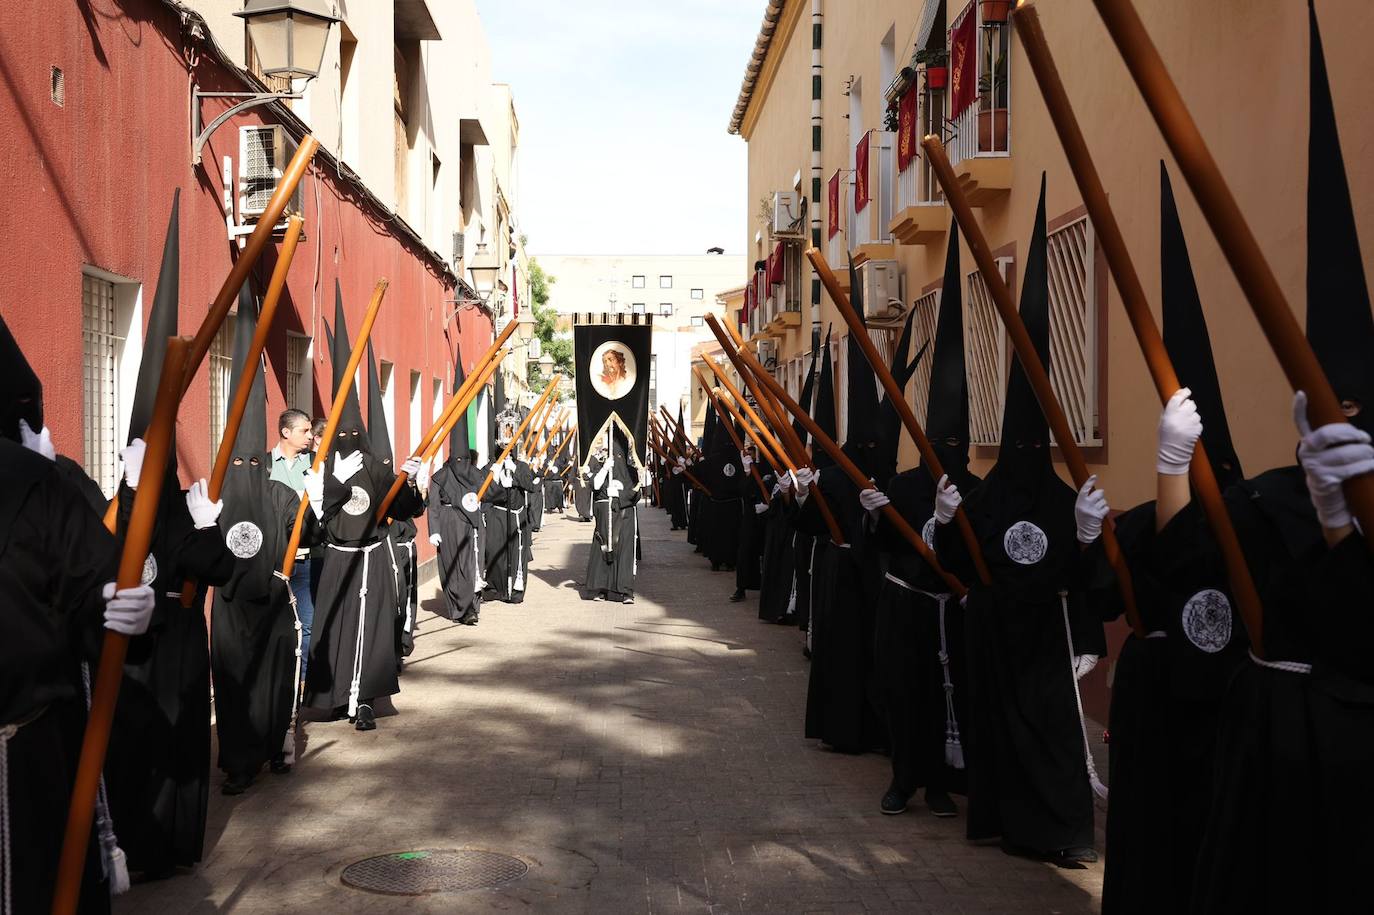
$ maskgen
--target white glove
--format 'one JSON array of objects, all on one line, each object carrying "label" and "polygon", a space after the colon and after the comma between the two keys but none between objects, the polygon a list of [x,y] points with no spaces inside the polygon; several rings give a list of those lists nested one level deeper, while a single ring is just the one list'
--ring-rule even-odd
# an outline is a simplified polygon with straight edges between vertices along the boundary
[{"label": "white glove", "polygon": [[312,468],[308,468],[303,473],[304,484],[304,491],[309,503],[317,518],[321,518],[324,510],[324,476],[323,471],[318,471]]},{"label": "white glove", "polygon": [[441,541],[441,535],[437,532],[429,535],[429,542],[436,547],[440,545]]},{"label": "white glove", "polygon": [[1374,471],[1374,448],[1369,435],[1348,423],[1327,424],[1313,431],[1307,418],[1307,398],[1304,391],[1297,391],[1294,400],[1294,421],[1301,437],[1297,456],[1305,472],[1309,494],[1322,526],[1328,529],[1337,529],[1351,524],[1352,520],[1342,486],[1345,480]]},{"label": "white glove", "polygon": [[347,457],[336,454],[332,473],[338,482],[346,484],[362,469],[363,459],[361,452],[355,452]]},{"label": "white glove", "polygon": [[196,530],[204,529],[214,526],[223,508],[223,500],[211,502],[208,497],[208,486],[207,481],[203,478],[191,485],[186,496],[186,504],[193,521]]},{"label": "white glove", "polygon": [[1086,654],[1075,657],[1073,662],[1075,679],[1080,680],[1087,674],[1092,671],[1098,662],[1099,658],[1097,655],[1089,654]]},{"label": "white glove", "polygon": [[683,473],[685,468],[680,464],[672,467],[672,473],[675,475],[679,475]]},{"label": "white glove", "polygon": [[749,471],[753,463],[753,459],[746,452],[740,452],[741,462],[746,473]]},{"label": "white glove", "polygon": [[777,483],[777,487],[778,491],[785,493],[789,492],[793,485],[793,478],[790,472],[784,472],[779,475]]},{"label": "white glove", "polygon": [[879,489],[874,488],[861,490],[859,494],[859,500],[863,508],[871,513],[879,511],[882,507],[890,503],[890,499]]},{"label": "white glove", "polygon": [[427,491],[428,490],[432,472],[431,462],[427,460],[421,463],[415,478],[419,489]]},{"label": "white glove", "polygon": [[606,462],[596,474],[593,481],[593,486],[598,489],[605,485],[607,479],[610,473],[610,464]]},{"label": "white glove", "polygon": [[950,482],[947,474],[942,476],[937,483],[936,490],[934,516],[937,523],[941,525],[948,524],[958,512],[962,502],[962,496],[956,485]]},{"label": "white glove", "polygon": [[515,460],[508,456],[503,462],[503,467],[509,472],[514,472],[516,465]]},{"label": "white glove", "polygon": [[1079,491],[1074,508],[1077,525],[1077,539],[1084,544],[1091,544],[1100,536],[1104,520],[1109,512],[1109,507],[1104,493],[1096,488],[1097,477],[1094,473],[1087,479]]},{"label": "white glove", "polygon": [[682,456],[678,456],[676,463],[681,467],[685,467],[687,463],[686,458]]},{"label": "white glove", "polygon": [[1157,473],[1167,475],[1182,475],[1187,473],[1194,449],[1203,429],[1202,422],[1189,389],[1185,387],[1174,393],[1161,412],[1158,428]]},{"label": "white glove", "polygon": [[45,425],[39,433],[34,433],[31,427],[27,424],[26,420],[19,419],[19,429],[22,446],[41,455],[54,462],[56,455],[52,444],[49,430]]},{"label": "white glove", "polygon": [[147,630],[156,602],[154,592],[150,585],[142,585],[116,591],[116,583],[110,582],[103,587],[102,596],[106,603],[104,618],[104,627],[125,636],[141,635]]},{"label": "white glove", "polygon": [[611,480],[607,487],[608,494],[613,498],[620,495],[624,488],[622,483],[617,480]]},{"label": "white glove", "polygon": [[813,470],[809,468],[803,467],[796,470],[795,479],[798,500],[805,501],[809,493],[810,486],[819,482],[819,470]]},{"label": "white glove", "polygon": [[422,466],[422,462],[418,459],[414,457],[409,457],[401,466],[401,472],[406,474],[409,479],[417,479],[420,473]]},{"label": "white glove", "polygon": [[135,438],[129,445],[120,451],[120,456],[125,466],[124,478],[130,489],[136,490],[140,479],[142,465],[146,451],[146,442],[140,438]]}]

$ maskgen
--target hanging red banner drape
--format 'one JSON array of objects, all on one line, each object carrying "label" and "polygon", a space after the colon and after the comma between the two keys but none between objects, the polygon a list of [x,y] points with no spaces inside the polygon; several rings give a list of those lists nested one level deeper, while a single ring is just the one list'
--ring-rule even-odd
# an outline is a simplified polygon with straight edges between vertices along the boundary
[{"label": "hanging red banner drape", "polygon": [[828,233],[827,238],[832,238],[840,232],[839,220],[840,210],[840,181],[841,177],[839,169],[830,178],[828,184]]},{"label": "hanging red banner drape", "polygon": [[768,265],[767,269],[768,281],[769,285],[782,285],[784,281],[784,249],[783,242],[778,241],[768,259]]},{"label": "hanging red banner drape", "polygon": [[950,105],[952,119],[956,118],[971,105],[975,103],[978,96],[976,66],[977,43],[975,3],[970,3],[956,19],[950,30],[949,51]]},{"label": "hanging red banner drape", "polygon": [[916,143],[917,99],[918,93],[914,83],[899,101],[897,150],[898,154],[898,172],[904,172],[916,156]]},{"label": "hanging red banner drape", "polygon": [[867,131],[859,141],[855,153],[855,188],[854,193],[855,213],[863,212],[870,199],[868,183],[869,169],[869,140],[871,133]]},{"label": "hanging red banner drape", "polygon": [[756,285],[754,281],[754,275],[751,274],[746,284],[744,304],[740,313],[740,323],[742,325],[747,323],[754,307]]}]

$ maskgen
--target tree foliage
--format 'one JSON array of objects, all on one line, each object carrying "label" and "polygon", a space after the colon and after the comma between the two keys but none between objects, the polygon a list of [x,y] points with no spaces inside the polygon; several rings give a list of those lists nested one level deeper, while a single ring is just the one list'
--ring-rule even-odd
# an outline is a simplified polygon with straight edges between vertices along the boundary
[{"label": "tree foliage", "polygon": [[[565,391],[573,390],[572,379],[574,375],[574,349],[571,335],[558,332],[558,316],[554,309],[548,305],[551,287],[556,283],[556,277],[546,274],[537,260],[530,260],[531,308],[535,321],[535,335],[541,342],[542,350],[554,360],[553,372],[562,373],[567,382]],[[532,388],[541,386],[544,380],[537,361],[529,364],[529,381]]]}]

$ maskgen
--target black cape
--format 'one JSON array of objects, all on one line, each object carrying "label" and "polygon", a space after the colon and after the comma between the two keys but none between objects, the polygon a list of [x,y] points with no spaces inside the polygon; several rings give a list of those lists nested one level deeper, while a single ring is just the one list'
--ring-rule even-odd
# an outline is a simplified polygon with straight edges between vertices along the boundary
[{"label": "black cape", "polygon": [[[480,614],[482,576],[484,567],[482,542],[485,530],[485,520],[480,504],[473,504],[485,475],[468,460],[451,460],[432,475],[428,499],[430,530],[439,534],[438,565],[446,617],[452,621],[465,621]],[[468,505],[463,499],[470,495]]]}]

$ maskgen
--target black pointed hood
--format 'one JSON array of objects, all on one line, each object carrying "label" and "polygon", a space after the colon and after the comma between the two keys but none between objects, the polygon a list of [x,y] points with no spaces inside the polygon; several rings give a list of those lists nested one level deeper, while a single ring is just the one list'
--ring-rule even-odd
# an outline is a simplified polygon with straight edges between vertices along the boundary
[{"label": "black pointed hood", "polygon": [[958,225],[951,223],[931,370],[924,430],[941,463],[953,478],[958,478],[952,468],[965,469],[969,463],[970,425],[963,323],[962,290]]},{"label": "black pointed hood", "polygon": [[1161,159],[1161,290],[1164,344],[1182,386],[1189,388],[1203,423],[1202,440],[1214,473],[1222,490],[1244,477],[1231,437],[1207,327],[1167,169]]},{"label": "black pointed hood", "polygon": [[[836,403],[834,388],[834,374],[831,344],[831,328],[827,328],[827,332],[821,355],[822,359],[817,385],[813,417],[816,424],[832,441],[838,439]],[[813,440],[812,457],[813,462],[817,468],[834,465],[834,461],[825,450],[816,445]]]},{"label": "black pointed hood", "polygon": [[[234,458],[241,458],[246,462],[253,457],[263,458],[267,451],[267,428],[265,374],[260,356],[252,378],[252,385],[243,417],[235,438],[231,453]],[[251,283],[246,280],[239,294],[237,315],[235,321],[235,338],[232,361],[232,376],[236,389],[242,377],[243,368],[258,325],[259,305],[251,290]]]},{"label": "black pointed hood", "polygon": [[[469,431],[468,410],[465,409],[452,427],[449,439],[447,461],[452,464],[466,460],[471,460],[472,445]],[[458,391],[465,382],[466,377],[460,352],[455,359],[453,379],[453,391]]]},{"label": "black pointed hood", "polygon": [[1307,337],[1342,406],[1357,407],[1349,422],[1368,432],[1374,432],[1374,322],[1324,58],[1323,48],[1315,13],[1309,1],[1310,41],[1310,110],[1307,221]]},{"label": "black pointed hood", "polygon": [[[819,352],[817,348],[817,335],[813,339],[809,369],[800,394],[799,405],[802,410],[810,414],[817,374]],[[795,434],[805,444],[808,440],[808,432],[799,420],[794,418],[792,423]]]},{"label": "black pointed hood", "polygon": [[682,404],[680,402],[677,420],[677,426],[675,434],[675,442],[680,453],[686,454],[690,443],[687,432],[687,428],[684,423],[684,413]]},{"label": "black pointed hood", "polygon": [[[157,285],[151,306],[130,417],[129,440],[143,437],[152,418],[157,389],[165,358],[167,338],[178,334],[179,279],[179,188],[174,193]],[[171,452],[175,461],[175,447]]]},{"label": "black pointed hood", "polygon": [[20,443],[19,420],[23,419],[35,433],[42,431],[44,420],[42,385],[1,315],[0,317],[0,436]]},{"label": "black pointed hood", "polygon": [[499,366],[495,372],[491,400],[488,411],[487,448],[487,461],[494,461],[499,455],[502,449],[497,445],[497,415],[505,409],[505,394],[504,373]]},{"label": "black pointed hood", "polygon": [[[1048,425],[1019,358],[1014,358],[1006,391],[999,454],[995,470],[1013,480],[1026,483],[1036,480],[1047,469],[1053,472]],[[1050,370],[1048,277],[1047,270],[1047,238],[1045,212],[1045,180],[1043,174],[1033,233],[1026,260],[1019,312],[1047,374]]]},{"label": "black pointed hood", "polygon": [[[866,475],[876,480],[887,481],[894,471],[887,461],[888,450],[875,375],[855,332],[851,332],[846,338],[846,380],[847,424],[844,451]],[[892,453],[895,460],[895,448]]]},{"label": "black pointed hood", "polygon": [[[355,382],[349,386],[348,394],[341,412],[333,450],[337,453],[345,456],[356,450],[370,451],[370,443],[362,415],[357,387]],[[352,346],[346,323],[341,287],[336,279],[336,300],[335,323],[330,341],[333,397],[337,398],[343,384]]]},{"label": "black pointed hood", "polygon": [[380,386],[380,378],[372,344],[370,338],[366,347],[368,370],[368,388],[369,394],[368,425],[370,451],[384,464],[389,465],[393,463],[394,450],[388,424],[386,419],[384,398]]}]

